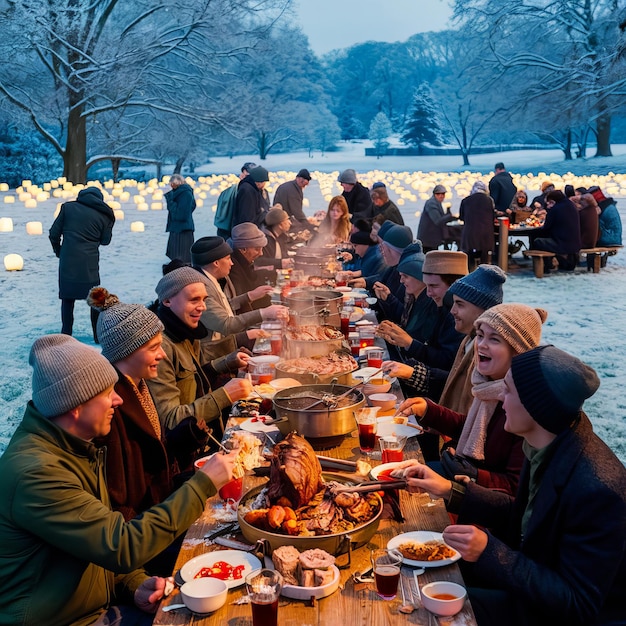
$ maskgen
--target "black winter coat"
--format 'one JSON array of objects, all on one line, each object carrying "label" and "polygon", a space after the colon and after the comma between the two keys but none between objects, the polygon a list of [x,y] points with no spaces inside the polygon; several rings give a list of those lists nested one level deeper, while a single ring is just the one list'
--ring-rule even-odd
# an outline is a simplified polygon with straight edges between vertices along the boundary
[{"label": "black winter coat", "polygon": [[239,184],[235,209],[231,225],[232,228],[237,225],[245,222],[249,222],[261,227],[263,223],[264,215],[264,203],[262,191],[257,188],[256,183],[249,174]]},{"label": "black winter coat", "polygon": [[556,203],[547,213],[543,226],[534,233],[535,240],[539,238],[551,238],[556,244],[556,248],[554,251],[560,254],[577,254],[581,248],[581,239],[580,222],[578,212],[573,203],[568,198]]},{"label": "black winter coat", "polygon": [[459,216],[464,222],[461,238],[461,251],[469,253],[474,250],[485,252],[489,251],[493,252],[495,248],[494,205],[492,198],[485,193],[477,192],[463,199],[460,206]]},{"label": "black winter coat", "polygon": [[347,203],[349,212],[354,218],[373,219],[375,212],[375,208],[372,202],[369,190],[360,183],[358,181],[350,192],[344,191],[342,194]]},{"label": "black winter coat", "polygon": [[99,246],[110,244],[112,237],[112,231],[115,221],[113,210],[101,199],[101,192],[96,188],[90,187],[80,191],[75,201],[64,203],[49,231],[49,238],[54,252],[59,259],[59,298],[76,300],[86,298],[91,288],[100,284],[99,265]]},{"label": "black winter coat", "polygon": [[516,186],[509,172],[503,171],[493,176],[489,182],[489,194],[493,200],[495,205],[495,209],[500,212],[504,212],[510,205],[517,191]]}]

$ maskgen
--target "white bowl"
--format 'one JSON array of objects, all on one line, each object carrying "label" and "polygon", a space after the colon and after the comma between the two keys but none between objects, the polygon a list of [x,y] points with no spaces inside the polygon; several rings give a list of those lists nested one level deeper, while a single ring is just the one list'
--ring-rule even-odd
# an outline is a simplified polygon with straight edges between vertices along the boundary
[{"label": "white bowl", "polygon": [[[425,584],[421,589],[421,594],[424,608],[437,615],[442,616],[451,616],[455,615],[461,611],[463,607],[467,593],[465,588],[458,584],[447,581],[439,581]],[[451,599],[444,599],[433,597],[442,594],[453,596]]]},{"label": "white bowl", "polygon": [[180,592],[184,603],[190,611],[200,614],[204,614],[216,611],[224,605],[227,598],[228,588],[225,582],[216,578],[205,577],[192,580],[183,584],[180,589]]},{"label": "white bowl", "polygon": [[376,393],[368,396],[368,400],[370,405],[379,407],[383,410],[390,410],[394,408],[396,403],[398,399],[396,395],[391,393]]},{"label": "white bowl", "polygon": [[382,378],[374,378],[370,380],[370,382],[363,385],[362,390],[364,394],[368,397],[374,394],[384,394],[388,392],[391,388],[391,381],[385,379],[381,377]]}]

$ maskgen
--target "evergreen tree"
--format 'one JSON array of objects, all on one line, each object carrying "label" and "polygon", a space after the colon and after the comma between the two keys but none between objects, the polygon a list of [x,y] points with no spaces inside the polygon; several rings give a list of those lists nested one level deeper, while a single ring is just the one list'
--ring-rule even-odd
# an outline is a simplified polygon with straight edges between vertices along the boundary
[{"label": "evergreen tree", "polygon": [[381,111],[373,119],[369,128],[368,138],[373,142],[377,158],[379,158],[385,154],[390,142],[386,141],[392,132],[392,126],[390,121],[386,114]]},{"label": "evergreen tree", "polygon": [[430,88],[426,83],[422,83],[417,89],[413,97],[412,108],[405,126],[405,131],[402,137],[402,141],[406,144],[416,146],[421,154],[423,144],[428,142],[433,145],[441,145],[442,141],[442,132],[433,96]]}]

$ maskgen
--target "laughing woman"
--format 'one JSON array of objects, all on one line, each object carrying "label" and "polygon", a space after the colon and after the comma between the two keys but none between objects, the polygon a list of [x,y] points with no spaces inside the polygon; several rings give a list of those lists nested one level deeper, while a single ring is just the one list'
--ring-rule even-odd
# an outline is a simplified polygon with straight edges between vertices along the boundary
[{"label": "laughing woman", "polygon": [[475,367],[472,377],[474,399],[467,416],[453,411],[424,398],[409,398],[399,408],[405,414],[415,414],[420,425],[453,439],[452,445],[444,449],[441,455],[441,464],[432,464],[434,468],[447,478],[452,479],[457,475],[465,475],[482,486],[499,489],[511,494],[515,493],[523,460],[522,439],[504,430],[505,416],[501,400],[504,388],[503,379],[510,367],[513,356],[529,351],[539,345],[542,325],[548,314],[544,309],[535,309],[523,304],[500,304],[489,309],[476,319]]},{"label": "laughing woman", "polygon": [[330,201],[326,215],[320,224],[317,234],[313,238],[309,245],[313,247],[322,247],[326,245],[330,245],[337,244],[348,241],[351,229],[350,216],[347,203],[343,196],[335,196]]}]

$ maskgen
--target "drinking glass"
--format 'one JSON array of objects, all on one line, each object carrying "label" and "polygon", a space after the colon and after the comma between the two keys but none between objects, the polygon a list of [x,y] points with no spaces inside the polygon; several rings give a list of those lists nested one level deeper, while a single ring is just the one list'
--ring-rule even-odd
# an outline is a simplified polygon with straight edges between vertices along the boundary
[{"label": "drinking glass", "polygon": [[379,370],[382,366],[383,356],[383,352],[382,348],[373,347],[375,348],[368,348],[366,353],[367,355],[367,367],[373,367]]},{"label": "drinking glass", "polygon": [[366,456],[374,450],[376,443],[377,421],[376,417],[380,407],[368,407],[359,409],[354,413],[358,428],[359,438],[359,445],[361,453],[365,454]]},{"label": "drinking glass", "polygon": [[382,549],[377,549],[371,551],[371,560],[374,573],[376,592],[383,600],[392,600],[396,597],[401,570],[402,555],[398,552],[392,550]]},{"label": "drinking glass", "polygon": [[379,442],[381,450],[382,462],[383,463],[399,462],[403,460],[403,449],[408,437],[395,435],[389,435],[391,436],[380,437]]},{"label": "drinking glass", "polygon": [[251,601],[252,611],[252,620],[253,626],[277,626],[278,602],[283,583],[283,578],[279,572],[267,569],[261,569],[250,573],[246,578],[246,589]]}]

